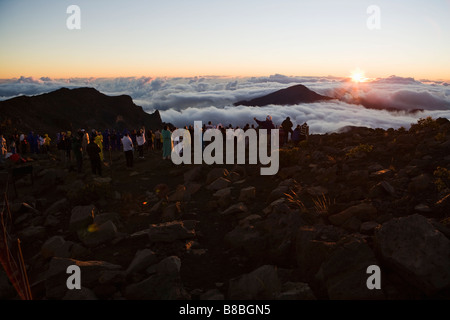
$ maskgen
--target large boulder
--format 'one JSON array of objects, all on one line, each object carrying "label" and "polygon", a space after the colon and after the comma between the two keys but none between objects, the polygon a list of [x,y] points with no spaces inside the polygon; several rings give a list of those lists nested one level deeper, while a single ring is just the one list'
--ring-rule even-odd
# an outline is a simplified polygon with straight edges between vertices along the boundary
[{"label": "large boulder", "polygon": [[321,282],[327,293],[329,299],[334,300],[358,300],[385,299],[382,289],[374,289],[370,290],[367,286],[367,281],[370,275],[367,272],[369,266],[375,265],[379,265],[374,253],[363,237],[356,235],[351,235],[340,240],[331,254],[323,263],[317,274],[317,278]]},{"label": "large boulder", "polygon": [[128,267],[126,271],[127,276],[128,275],[139,272],[143,271],[148,267],[153,264],[157,263],[158,259],[156,255],[152,250],[148,249],[144,249],[137,252],[136,253],[134,258]]},{"label": "large boulder", "polygon": [[233,300],[244,300],[267,299],[275,299],[279,294],[281,285],[278,276],[277,269],[275,266],[265,265],[247,274],[245,274],[237,278],[231,279],[229,283],[228,299]]},{"label": "large boulder", "polygon": [[181,267],[181,262],[179,258],[175,256],[171,256],[164,259],[154,267],[155,272],[149,277],[140,282],[131,284],[125,288],[125,298],[133,300],[173,300],[188,299],[190,298],[181,281],[179,272]]},{"label": "large boulder", "polygon": [[408,191],[412,194],[420,194],[420,193],[428,191],[432,183],[432,178],[427,174],[421,174],[421,175],[414,177],[411,181],[408,186]]},{"label": "large boulder", "polygon": [[59,200],[51,205],[44,213],[44,215],[54,214],[59,212],[64,211],[68,208],[69,204],[69,202],[66,198],[62,198],[64,199]]},{"label": "large boulder", "polygon": [[210,184],[217,179],[226,177],[229,175],[229,171],[227,169],[223,168],[212,168],[208,173],[206,179],[206,184],[208,185]]},{"label": "large boulder", "polygon": [[386,262],[403,277],[409,282],[426,293],[431,294],[443,289],[450,287],[450,241],[445,235],[438,231],[429,220],[419,214],[415,214],[410,216],[400,218],[396,218],[383,224],[375,233],[375,245],[382,258]]},{"label": "large boulder", "polygon": [[329,220],[333,225],[340,226],[344,225],[344,223],[353,218],[355,218],[362,222],[366,222],[368,221],[375,220],[377,216],[377,209],[372,205],[368,203],[363,203],[350,207],[336,214],[332,215],[328,217]]},{"label": "large boulder", "polygon": [[308,284],[299,282],[287,282],[282,285],[280,294],[278,295],[277,300],[316,300],[315,296]]},{"label": "large boulder", "polygon": [[346,231],[334,226],[316,225],[318,226],[303,226],[298,229],[295,240],[295,250],[297,265],[297,271],[298,275],[303,281],[310,282],[316,280],[314,278],[323,262],[330,256],[340,238],[346,234]]},{"label": "large boulder", "polygon": [[177,221],[169,222],[158,224],[154,224],[150,226],[150,228],[145,231],[150,239],[150,242],[172,242],[178,240],[182,240],[191,239],[195,237],[195,232],[194,227],[195,223],[191,223],[192,221],[187,220],[185,221]]},{"label": "large boulder", "polygon": [[81,246],[71,241],[66,241],[63,237],[59,236],[53,236],[46,241],[41,248],[41,254],[46,260],[53,257],[68,258],[74,258],[78,255],[82,254],[87,250]]},{"label": "large boulder", "polygon": [[93,223],[94,219],[95,216],[98,212],[97,208],[93,205],[90,205],[86,206],[77,206],[72,209],[71,214],[69,229],[69,230],[73,231],[77,231],[80,229],[84,229],[88,227],[89,225]]},{"label": "large boulder", "polygon": [[235,249],[239,249],[243,250],[250,256],[254,257],[263,254],[267,246],[267,238],[263,235],[251,225],[247,225],[239,225],[231,231],[224,236],[224,242],[226,246]]},{"label": "large boulder", "polygon": [[215,180],[207,186],[207,189],[210,190],[215,191],[229,187],[231,183],[231,181],[225,178],[221,177]]},{"label": "large boulder", "polygon": [[92,225],[87,228],[79,229],[77,233],[79,239],[85,246],[90,247],[95,247],[101,244],[106,243],[113,240],[118,234],[117,229],[114,223],[110,220],[98,226],[96,225]]},{"label": "large boulder", "polygon": [[195,166],[195,167],[184,173],[184,182],[187,183],[199,180],[202,176],[202,166]]},{"label": "large boulder", "polygon": [[80,269],[81,286],[91,289],[96,285],[103,272],[113,270],[120,270],[121,266],[112,264],[104,261],[82,261],[70,259],[54,257],[50,262],[48,269],[45,276],[46,298],[49,299],[61,299],[66,295],[69,290],[66,285],[67,281],[70,276],[67,272],[67,268],[72,265],[77,265]]},{"label": "large boulder", "polygon": [[25,242],[29,242],[39,240],[43,240],[46,238],[47,234],[46,228],[42,226],[36,226],[32,225],[18,232],[18,235],[21,240]]},{"label": "large boulder", "polygon": [[240,190],[239,201],[252,201],[256,196],[256,188],[252,186],[246,188],[244,188]]}]

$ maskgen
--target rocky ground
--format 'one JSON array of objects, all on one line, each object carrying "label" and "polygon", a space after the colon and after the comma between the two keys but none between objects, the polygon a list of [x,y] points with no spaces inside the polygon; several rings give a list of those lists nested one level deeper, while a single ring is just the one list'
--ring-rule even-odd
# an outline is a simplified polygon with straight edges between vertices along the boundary
[{"label": "rocky ground", "polygon": [[[324,135],[314,135],[297,147],[287,146],[280,151],[280,170],[276,176],[261,176],[258,166],[245,165],[229,166],[174,165],[155,152],[147,152],[145,159],[136,159],[134,169],[126,170],[122,153],[107,154],[102,178],[91,175],[89,162],[85,162],[82,175],[66,168],[55,155],[33,156],[34,184],[28,176],[16,181],[17,198],[10,189],[9,199],[12,221],[9,226],[11,237],[20,239],[34,299],[301,299],[450,299],[450,122],[445,119],[419,121],[408,130],[351,128],[346,132]],[[74,264],[80,266],[82,290],[67,290],[67,267]],[[381,290],[368,290],[366,283],[368,278],[367,267],[377,265],[381,270]],[[2,269],[0,276],[0,295],[2,299],[16,299],[17,295]]]}]

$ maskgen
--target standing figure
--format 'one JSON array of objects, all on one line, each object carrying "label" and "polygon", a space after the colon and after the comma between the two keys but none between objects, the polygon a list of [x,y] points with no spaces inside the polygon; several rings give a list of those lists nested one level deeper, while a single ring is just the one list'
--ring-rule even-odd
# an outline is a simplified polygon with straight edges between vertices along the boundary
[{"label": "standing figure", "polygon": [[89,135],[83,128],[82,131],[82,147],[83,155],[86,155],[87,153],[87,147],[90,142]]},{"label": "standing figure", "polygon": [[171,132],[168,127],[167,124],[162,131],[161,134],[161,135],[163,142],[163,159],[170,159],[172,149],[172,145]]},{"label": "standing figure", "polygon": [[77,167],[77,171],[78,173],[82,173],[82,165],[83,161],[82,152],[82,135],[81,130],[76,134],[75,134],[72,140],[72,149],[74,156],[76,160]]},{"label": "standing figure", "polygon": [[146,141],[145,136],[145,127],[141,129],[140,129],[136,137],[136,141],[138,146],[139,156],[140,159],[144,159],[144,146]]},{"label": "standing figure", "polygon": [[88,155],[91,163],[91,167],[93,175],[98,174],[100,177],[102,174],[101,160],[100,155],[101,151],[100,147],[96,144],[94,140],[91,140],[86,149]]},{"label": "standing figure", "polygon": [[161,150],[162,145],[161,142],[161,133],[159,129],[157,129],[155,133],[155,146],[158,151]]},{"label": "standing figure", "polygon": [[68,131],[66,135],[66,140],[65,138],[66,146],[66,162],[69,167],[71,164],[72,158],[71,154],[72,148],[72,136],[71,131]]},{"label": "standing figure", "polygon": [[100,159],[103,163],[104,158],[103,151],[103,137],[101,133],[100,132],[96,132],[96,134],[94,138],[94,142],[98,145],[101,151],[100,154]]},{"label": "standing figure", "polygon": [[124,134],[124,136],[121,140],[123,147],[123,152],[125,153],[126,163],[127,168],[129,168],[133,167],[133,151],[134,151],[132,139],[131,139],[128,131],[127,130]]},{"label": "standing figure", "polygon": [[289,133],[290,134],[292,135],[293,132],[292,127],[293,127],[293,123],[291,122],[290,117],[288,117],[282,122],[281,127],[283,129],[284,135],[283,140],[281,145],[288,142]]}]

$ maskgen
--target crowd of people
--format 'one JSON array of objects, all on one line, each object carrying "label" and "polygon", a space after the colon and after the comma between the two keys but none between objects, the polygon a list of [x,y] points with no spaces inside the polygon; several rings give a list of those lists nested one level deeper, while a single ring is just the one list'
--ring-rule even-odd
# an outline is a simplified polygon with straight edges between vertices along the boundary
[{"label": "crowd of people", "polygon": [[[23,157],[29,154],[47,154],[51,151],[58,151],[61,162],[69,168],[75,162],[77,171],[81,173],[84,159],[89,159],[91,166],[92,173],[101,176],[103,163],[110,161],[111,153],[116,152],[121,152],[125,153],[126,168],[133,168],[135,158],[144,159],[145,152],[160,153],[165,161],[170,159],[173,145],[171,136],[174,129],[166,125],[161,130],[151,131],[143,127],[137,130],[128,130],[120,131],[116,129],[100,131],[93,129],[89,131],[80,128],[77,132],[66,131],[58,132],[53,141],[48,134],[40,135],[34,132],[29,132],[28,135],[23,134],[14,134],[7,139],[0,133],[1,153],[1,162],[10,157],[14,162],[25,161]],[[295,145],[308,138],[309,134],[309,128],[308,123],[298,124],[295,128],[289,116],[279,125],[274,124],[269,114],[264,121],[254,118],[255,124],[246,124],[243,128],[235,127],[231,125],[225,126],[221,124],[213,125],[211,121],[203,125],[202,132],[211,129],[218,129],[225,133],[227,129],[241,129],[245,131],[249,129],[267,129],[269,134],[272,129],[279,129],[280,148],[289,142]],[[194,127],[191,125],[184,128],[194,135]]]}]

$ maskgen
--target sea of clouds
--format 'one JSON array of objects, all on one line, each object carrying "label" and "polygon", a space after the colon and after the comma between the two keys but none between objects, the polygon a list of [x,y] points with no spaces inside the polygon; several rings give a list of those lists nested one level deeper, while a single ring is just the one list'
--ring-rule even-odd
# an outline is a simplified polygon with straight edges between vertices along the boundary
[{"label": "sea of clouds", "polygon": [[[450,84],[443,81],[419,80],[394,76],[386,78],[373,79],[369,82],[355,83],[346,78],[332,77],[296,77],[277,74],[265,77],[232,78],[211,76],[184,78],[158,78],[146,77],[57,79],[24,77],[0,80],[0,101],[22,95],[37,95],[62,88],[92,87],[107,95],[130,95],[136,105],[142,106],[144,110],[150,113],[159,109],[163,121],[181,127],[189,125],[196,121],[206,122],[211,121],[215,124],[232,125],[241,127],[248,123],[254,124],[254,117],[263,120],[270,114],[278,126],[288,115],[295,124],[309,123],[311,133],[321,133],[334,132],[346,126],[364,126],[372,128],[395,129],[402,127],[408,128],[419,119],[429,116],[436,118],[441,117],[450,118]],[[335,98],[329,101],[286,106],[272,105],[260,107],[233,106],[236,101],[253,99],[296,84],[302,84],[317,93]]]}]

